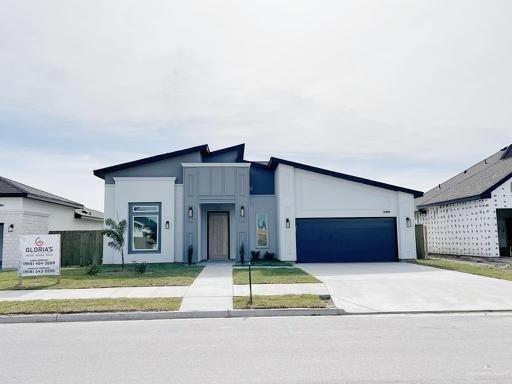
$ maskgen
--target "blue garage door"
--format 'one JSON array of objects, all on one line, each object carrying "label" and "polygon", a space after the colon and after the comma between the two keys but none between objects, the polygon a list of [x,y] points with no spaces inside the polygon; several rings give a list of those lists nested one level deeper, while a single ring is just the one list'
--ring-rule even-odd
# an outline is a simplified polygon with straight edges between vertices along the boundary
[{"label": "blue garage door", "polygon": [[317,218],[313,219],[296,219],[297,262],[374,262],[397,261],[397,249],[396,222],[395,218]]}]

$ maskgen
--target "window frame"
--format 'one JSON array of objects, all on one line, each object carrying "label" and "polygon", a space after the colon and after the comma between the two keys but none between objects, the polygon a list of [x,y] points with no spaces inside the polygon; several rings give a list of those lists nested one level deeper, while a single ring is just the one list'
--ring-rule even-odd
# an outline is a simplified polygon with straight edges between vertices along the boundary
[{"label": "window frame", "polygon": [[[162,231],[162,212],[161,202],[130,202],[128,205],[128,254],[157,254],[161,253],[162,235],[161,237]],[[133,227],[134,217],[139,216],[157,217],[157,248],[152,250],[144,249],[134,249]],[[142,211],[137,212],[133,209],[136,207],[150,207],[152,206],[157,207],[157,211],[153,210],[147,211],[142,210]]]}]

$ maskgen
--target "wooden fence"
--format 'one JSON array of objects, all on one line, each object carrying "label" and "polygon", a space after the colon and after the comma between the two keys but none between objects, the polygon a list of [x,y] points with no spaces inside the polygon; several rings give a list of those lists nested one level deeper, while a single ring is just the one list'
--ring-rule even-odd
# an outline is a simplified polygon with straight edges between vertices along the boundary
[{"label": "wooden fence", "polygon": [[61,266],[78,265],[82,266],[92,264],[102,264],[103,244],[103,237],[100,230],[86,230],[82,231],[50,231],[51,234],[61,234]]},{"label": "wooden fence", "polygon": [[417,258],[420,259],[424,259],[428,256],[427,243],[427,237],[426,228],[424,225],[420,225],[416,224],[415,227],[416,246],[417,254]]}]

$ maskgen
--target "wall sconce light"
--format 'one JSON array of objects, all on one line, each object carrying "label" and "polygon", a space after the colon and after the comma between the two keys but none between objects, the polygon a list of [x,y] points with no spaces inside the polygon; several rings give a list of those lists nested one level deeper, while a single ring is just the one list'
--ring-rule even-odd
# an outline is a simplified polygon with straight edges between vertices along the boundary
[{"label": "wall sconce light", "polygon": [[194,208],[190,207],[188,209],[188,217],[191,218],[193,217],[193,209]]},{"label": "wall sconce light", "polygon": [[244,206],[241,206],[240,211],[240,215],[241,217],[245,217],[245,211]]},{"label": "wall sconce light", "polygon": [[407,227],[411,227],[412,226],[412,222],[410,218],[408,217],[406,217],[406,225]]},{"label": "wall sconce light", "polygon": [[14,224],[10,224],[8,228],[8,232],[13,232],[14,230]]},{"label": "wall sconce light", "polygon": [[166,221],[165,225],[165,229],[169,229],[170,225],[169,221]]},{"label": "wall sconce light", "polygon": [[288,230],[290,227],[290,222],[289,218],[286,218],[285,225]]}]

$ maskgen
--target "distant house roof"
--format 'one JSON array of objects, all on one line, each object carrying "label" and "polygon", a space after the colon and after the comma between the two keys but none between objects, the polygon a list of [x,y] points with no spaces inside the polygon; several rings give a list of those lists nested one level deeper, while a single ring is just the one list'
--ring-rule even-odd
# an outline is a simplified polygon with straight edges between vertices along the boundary
[{"label": "distant house roof", "polygon": [[350,175],[337,172],[316,167],[279,158],[271,157],[267,167],[274,169],[280,164],[289,165],[301,169],[312,172],[347,180],[372,186],[390,190],[403,192],[411,194],[415,197],[419,197],[423,195],[423,192],[405,188],[385,183],[372,180]]},{"label": "distant house roof", "polygon": [[416,204],[419,209],[423,207],[483,199],[491,197],[491,192],[500,185],[512,177],[512,145],[509,145],[457,175],[425,193],[424,196],[416,199]]},{"label": "distant house roof", "polygon": [[83,219],[87,219],[99,221],[103,221],[104,216],[103,212],[102,212],[85,207],[81,208],[79,208],[75,209],[75,218]]},{"label": "distant house roof", "polygon": [[0,176],[0,197],[24,197],[53,203],[78,208],[83,208],[82,204],[41,190]]}]

